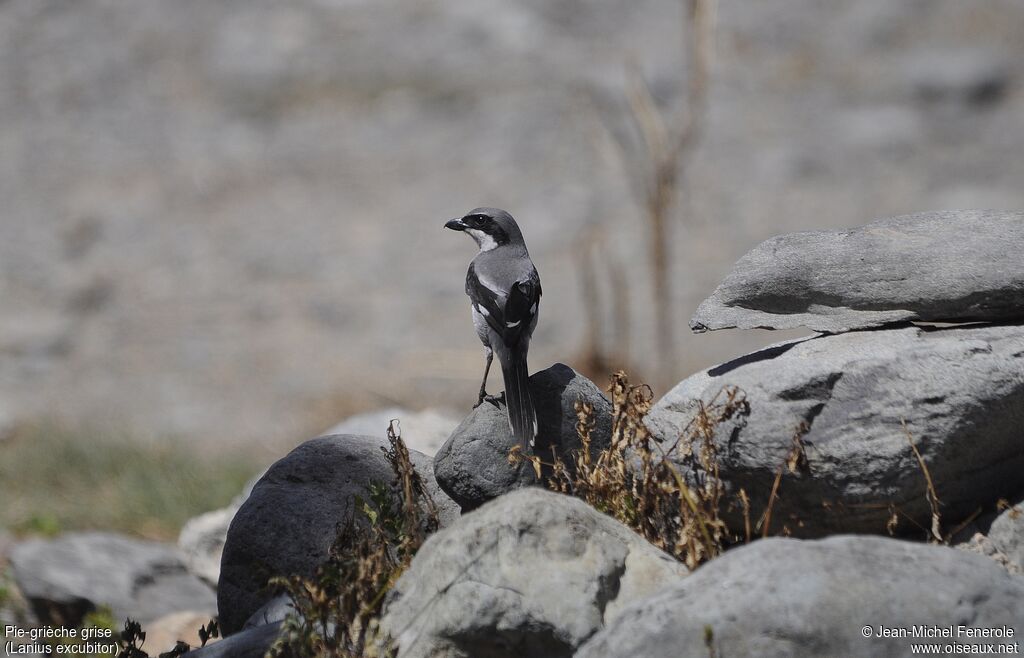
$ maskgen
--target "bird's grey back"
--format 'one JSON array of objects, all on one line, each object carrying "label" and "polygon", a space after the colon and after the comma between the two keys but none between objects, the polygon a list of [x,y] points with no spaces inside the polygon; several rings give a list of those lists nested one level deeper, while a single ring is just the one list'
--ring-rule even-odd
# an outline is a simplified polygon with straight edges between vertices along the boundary
[{"label": "bird's grey back", "polygon": [[492,288],[496,286],[503,290],[508,290],[517,281],[537,279],[536,270],[526,250],[525,245],[517,245],[509,243],[489,251],[482,251],[472,260],[472,265],[481,281],[484,285]]}]

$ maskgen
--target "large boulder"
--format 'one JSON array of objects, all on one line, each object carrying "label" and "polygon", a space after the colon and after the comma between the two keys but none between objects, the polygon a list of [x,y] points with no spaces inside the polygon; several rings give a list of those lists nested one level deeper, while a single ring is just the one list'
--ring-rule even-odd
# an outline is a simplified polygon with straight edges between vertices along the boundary
[{"label": "large boulder", "polygon": [[[885,533],[892,506],[924,528],[931,524],[924,474],[911,448],[904,422],[926,464],[941,502],[941,515],[948,522],[960,521],[977,509],[1018,491],[1024,466],[1024,326],[978,326],[938,329],[908,328],[817,337],[781,343],[689,377],[656,403],[647,420],[656,436],[674,440],[695,416],[699,401],[708,401],[725,386],[738,386],[746,393],[750,414],[738,415],[717,428],[716,438],[722,478],[733,494],[743,488],[753,502],[755,517],[764,508],[778,472],[792,452],[794,435],[801,434],[808,465],[804,472],[784,475],[773,515],[773,533],[785,524],[795,536],[817,536],[838,532]],[[729,516],[734,528],[743,526],[736,509]]]},{"label": "large boulder", "polygon": [[[267,587],[268,580],[275,575],[311,575],[326,558],[339,526],[350,517],[355,496],[365,496],[370,482],[394,482],[394,474],[382,451],[387,442],[384,438],[350,435],[330,435],[307,441],[270,467],[234,516],[224,544],[217,598],[221,627],[226,635],[240,630],[248,618],[276,594]],[[449,523],[459,515],[458,507],[435,486],[430,458],[410,450],[413,463],[440,512],[442,525]]]},{"label": "large boulder", "polygon": [[35,539],[18,543],[9,555],[17,585],[42,623],[58,625],[77,625],[88,612],[102,606],[110,607],[115,619],[131,618],[143,622],[151,621],[174,612],[191,611],[211,615],[216,611],[215,595],[212,589],[187,570],[182,556],[173,546],[106,533],[90,532],[67,534],[52,540]]},{"label": "large boulder", "polygon": [[1024,319],[1024,272],[1020,255],[1024,250],[1024,213],[995,211],[947,211],[922,213],[880,220],[859,228],[841,231],[806,231],[778,236],[763,242],[740,259],[731,272],[707,300],[700,304],[690,326],[696,332],[736,327],[782,329],[805,327],[817,331],[834,333],[907,321],[999,321]]},{"label": "large boulder", "polygon": [[[1024,578],[1013,577],[985,558],[949,548],[876,537],[841,536],[818,541],[772,538],[730,551],[664,591],[628,607],[576,653],[577,658],[674,658],[718,656],[745,658],[844,656],[853,657],[905,656],[911,653],[911,643],[1013,643],[1024,629]],[[953,630],[953,639],[875,637],[880,628],[909,630],[914,626]],[[1011,639],[956,637],[960,625],[974,629],[998,629]]]},{"label": "large boulder", "polygon": [[[511,490],[537,482],[532,466],[524,461],[514,465],[508,462],[509,452],[517,443],[511,434],[504,401],[500,399],[491,399],[473,410],[454,431],[435,456],[434,469],[440,487],[466,510],[472,509]],[[578,419],[575,405],[579,400],[593,405],[595,426],[592,436],[592,450],[597,451],[609,445],[611,433],[611,404],[594,383],[560,362],[529,377],[529,386],[537,413],[538,435],[533,453],[551,462],[553,452],[566,458],[582,446],[576,429]]]},{"label": "large boulder", "polygon": [[600,513],[577,499],[534,487],[508,494],[462,517],[457,523],[427,540],[389,597],[380,627],[397,643],[399,658],[442,656],[453,658],[541,656],[552,658],[571,656],[580,644],[619,615],[624,606],[686,576],[686,568],[613,519]]}]

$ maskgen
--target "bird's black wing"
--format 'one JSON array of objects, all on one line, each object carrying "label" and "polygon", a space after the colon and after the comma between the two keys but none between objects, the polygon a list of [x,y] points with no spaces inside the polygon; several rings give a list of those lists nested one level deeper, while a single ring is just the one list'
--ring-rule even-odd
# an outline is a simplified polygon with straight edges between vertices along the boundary
[{"label": "bird's black wing", "polygon": [[529,332],[534,319],[538,311],[540,298],[542,293],[539,278],[534,270],[529,278],[518,280],[512,287],[506,302],[504,312],[505,329],[502,335],[506,345],[512,346],[517,344],[524,332]]},{"label": "bird's black wing", "polygon": [[503,295],[482,284],[472,263],[467,273],[466,286],[466,293],[484,316],[489,326],[501,336],[505,345],[510,347],[517,344],[524,331],[529,329],[538,311],[539,300],[542,292],[538,275],[535,270],[529,276],[514,282],[508,291]]}]

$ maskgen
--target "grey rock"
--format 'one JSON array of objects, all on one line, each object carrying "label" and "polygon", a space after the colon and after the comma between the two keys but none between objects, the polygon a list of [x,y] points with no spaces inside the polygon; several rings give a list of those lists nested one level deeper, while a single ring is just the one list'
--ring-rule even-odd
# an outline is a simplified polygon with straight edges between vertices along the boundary
[{"label": "grey rock", "polygon": [[580,500],[536,487],[510,493],[462,517],[457,523],[427,540],[388,598],[380,627],[397,643],[399,658],[435,656],[460,657],[571,656],[577,647],[606,624],[614,621],[628,603],[642,598],[686,576],[686,568],[613,519],[598,512]]},{"label": "grey rock", "polygon": [[244,624],[243,630],[259,626],[270,624],[275,624],[284,620],[288,615],[297,612],[291,598],[285,594],[281,594],[271,599],[254,613]]},{"label": "grey rock", "polygon": [[403,439],[408,447],[428,455],[433,456],[459,423],[457,418],[448,413],[433,409],[414,411],[397,407],[389,407],[349,417],[330,429],[326,434],[358,434],[384,437],[391,420],[398,419]]},{"label": "grey rock", "polygon": [[9,568],[7,557],[9,550],[15,545],[13,539],[0,530],[0,544],[11,543],[4,545],[0,545],[0,589],[4,590],[4,595],[0,597],[0,626],[13,625],[24,627],[38,626],[39,622],[32,611],[29,604],[21,593]]},{"label": "grey rock", "polygon": [[[395,477],[382,451],[387,442],[383,438],[348,435],[330,435],[306,441],[273,465],[256,485],[231,522],[223,552],[218,590],[218,607],[222,629],[226,635],[240,630],[246,620],[276,594],[265,587],[269,578],[276,575],[312,575],[325,558],[339,526],[350,517],[354,496],[366,496],[366,488],[372,481],[391,482]],[[440,513],[442,525],[451,522],[459,513],[458,507],[435,486],[430,458],[411,450],[412,459]]]},{"label": "grey rock", "polygon": [[[647,422],[655,436],[674,440],[695,415],[698,400],[708,401],[725,386],[738,386],[747,396],[750,411],[718,426],[715,437],[723,479],[733,494],[743,488],[750,497],[755,521],[765,507],[778,470],[783,466],[800,426],[807,425],[802,439],[808,461],[808,472],[784,475],[773,515],[773,533],[786,525],[795,536],[817,536],[839,532],[885,533],[890,504],[925,528],[931,524],[924,477],[902,425],[904,420],[935,482],[944,522],[957,523],[979,508],[1019,490],[1024,458],[1020,429],[1024,424],[1024,326],[975,326],[925,329],[916,327],[834,335],[781,343],[688,377],[654,405]],[[743,527],[737,510],[726,513],[732,529]],[[900,531],[917,531],[905,523]]]},{"label": "grey rock", "polygon": [[926,49],[908,54],[900,64],[909,87],[919,99],[929,103],[951,104],[972,106],[989,104],[1002,98],[1011,80],[1012,69],[1008,65],[1006,55],[989,49],[979,48],[944,49]]},{"label": "grey rock", "polygon": [[248,498],[256,483],[267,473],[265,469],[248,481],[240,494],[233,499],[229,505],[224,508],[207,512],[191,519],[184,524],[179,534],[178,545],[184,556],[188,570],[214,586],[218,583],[223,549],[230,523],[238,509]]},{"label": "grey rock", "polygon": [[[513,489],[535,483],[536,479],[532,466],[524,461],[515,466],[508,462],[509,451],[517,444],[510,432],[504,401],[492,400],[480,405],[465,418],[435,456],[434,467],[438,485],[466,511]],[[594,383],[560,362],[529,377],[529,385],[537,412],[538,435],[533,452],[550,462],[553,452],[564,457],[581,447],[576,429],[577,417],[575,407],[577,400],[593,404],[596,425],[592,435],[592,450],[596,451],[608,446],[611,434],[611,405]]]},{"label": "grey rock", "polygon": [[230,506],[225,508],[208,512],[193,518],[186,522],[179,535],[178,546],[185,558],[189,571],[214,586],[218,583],[223,548],[226,538],[228,528],[237,510],[237,506]]},{"label": "grey rock", "polygon": [[247,628],[235,634],[184,654],[190,658],[263,658],[280,633],[282,622],[276,622]]},{"label": "grey rock", "polygon": [[955,548],[987,557],[1004,568],[1011,574],[1024,574],[1024,568],[1001,551],[996,546],[985,534],[976,531],[969,535],[967,539],[960,539],[951,543]]},{"label": "grey rock", "polygon": [[742,257],[712,295],[700,304],[689,325],[696,332],[729,328],[789,329],[799,327],[833,333],[909,321],[1003,321],[1024,319],[1024,267],[1019,255],[1024,249],[1024,212],[971,210],[921,213],[880,220],[862,227],[840,231],[811,231],[786,234],[766,240]]},{"label": "grey rock", "polygon": [[216,608],[213,590],[186,570],[181,554],[172,546],[105,533],[70,533],[53,540],[29,540],[18,544],[11,552],[10,559],[17,585],[43,623],[73,625],[79,623],[84,615],[100,606],[109,606],[115,619],[129,617],[144,622],[178,611],[214,612]]},{"label": "grey rock", "polygon": [[281,595],[270,600],[247,620],[243,628],[229,637],[214,642],[204,647],[195,649],[185,654],[190,658],[264,658],[270,647],[280,635],[282,624],[286,616],[294,611],[287,596]]},{"label": "grey rock", "polygon": [[1024,574],[1024,497],[1019,495],[1014,498],[1015,502],[1004,509],[983,515],[963,529],[953,539],[953,544],[958,548],[987,556],[1014,574]]},{"label": "grey rock", "polygon": [[[909,656],[911,642],[927,642],[927,639],[862,637],[863,627],[911,628],[912,624],[943,627],[963,625],[978,628],[1015,628],[1015,637],[1024,630],[1024,579],[1012,577],[984,558],[943,547],[872,537],[844,536],[815,541],[772,538],[730,551],[664,591],[627,608],[575,654],[579,658],[659,658],[708,657],[705,632],[713,634],[714,655],[740,657]],[[960,638],[961,643],[980,641]]]},{"label": "grey rock", "polygon": [[994,546],[1001,554],[1006,556],[1010,564],[1014,567],[1018,573],[1024,573],[1024,499],[1016,504],[1001,512],[989,528],[988,537]]}]

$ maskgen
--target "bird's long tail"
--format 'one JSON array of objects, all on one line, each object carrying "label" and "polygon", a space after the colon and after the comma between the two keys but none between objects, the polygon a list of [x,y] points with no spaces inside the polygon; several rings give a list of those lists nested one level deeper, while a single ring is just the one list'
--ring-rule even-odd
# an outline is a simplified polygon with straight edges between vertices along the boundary
[{"label": "bird's long tail", "polygon": [[505,388],[508,418],[513,436],[519,443],[524,453],[531,449],[537,432],[536,412],[528,385],[528,371],[526,350],[514,348],[498,356],[501,362]]}]

